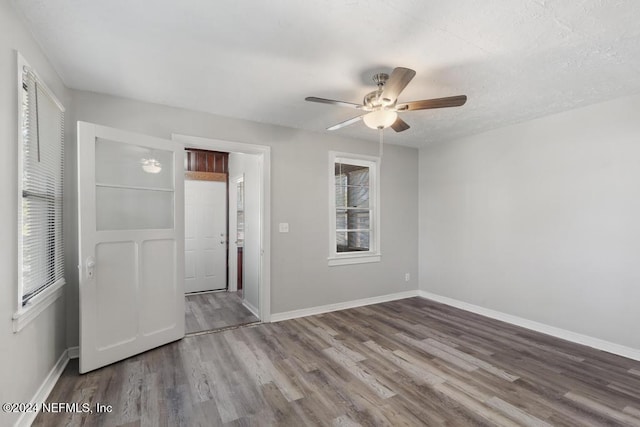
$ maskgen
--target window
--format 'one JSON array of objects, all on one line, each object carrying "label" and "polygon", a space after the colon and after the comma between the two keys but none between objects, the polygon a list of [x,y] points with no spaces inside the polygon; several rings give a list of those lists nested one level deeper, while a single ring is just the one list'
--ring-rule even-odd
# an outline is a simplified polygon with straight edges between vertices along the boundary
[{"label": "window", "polygon": [[377,184],[378,170],[378,159],[373,157],[355,155],[330,152],[330,246],[329,265],[339,265],[368,262],[376,262],[380,260],[380,256],[378,244],[379,224],[378,188]]},{"label": "window", "polygon": [[18,55],[19,103],[18,165],[19,169],[18,240],[19,276],[18,311],[14,317],[15,321],[36,301],[43,300],[64,284],[64,266],[62,224],[64,133],[64,108],[52,93],[37,76],[22,57]]}]

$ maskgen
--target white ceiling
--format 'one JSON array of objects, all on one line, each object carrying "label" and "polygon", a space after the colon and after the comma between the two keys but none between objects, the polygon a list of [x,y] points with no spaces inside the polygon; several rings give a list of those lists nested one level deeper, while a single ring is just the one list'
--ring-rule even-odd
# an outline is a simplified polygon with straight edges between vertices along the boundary
[{"label": "white ceiling", "polygon": [[[418,147],[434,141],[446,140],[640,91],[640,2],[636,0],[446,0],[280,0],[260,1],[238,0],[145,0],[13,0],[67,86],[227,116],[322,132],[329,126],[356,115],[354,110],[303,101],[307,95],[357,102],[374,87],[371,75],[400,66],[416,69],[417,75],[398,100],[405,101],[464,94],[470,98],[464,107],[401,113],[412,128],[400,134],[385,130],[385,142]],[[333,132],[343,135],[377,141],[377,133],[360,123]]]}]

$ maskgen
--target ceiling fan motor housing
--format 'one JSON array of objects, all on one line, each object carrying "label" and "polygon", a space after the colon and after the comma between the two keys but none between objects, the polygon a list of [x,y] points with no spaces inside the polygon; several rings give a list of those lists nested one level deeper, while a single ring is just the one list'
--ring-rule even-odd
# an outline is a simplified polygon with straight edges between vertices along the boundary
[{"label": "ceiling fan motor housing", "polygon": [[373,81],[377,84],[379,88],[384,85],[389,78],[389,75],[385,73],[378,73],[373,76]]},{"label": "ceiling fan motor housing", "polygon": [[380,109],[385,108],[393,107],[394,102],[388,98],[382,98],[383,89],[384,85],[387,81],[389,79],[389,75],[385,73],[377,73],[372,78],[378,87],[378,89],[369,93],[365,96],[363,100],[363,104],[366,110],[371,111]]}]

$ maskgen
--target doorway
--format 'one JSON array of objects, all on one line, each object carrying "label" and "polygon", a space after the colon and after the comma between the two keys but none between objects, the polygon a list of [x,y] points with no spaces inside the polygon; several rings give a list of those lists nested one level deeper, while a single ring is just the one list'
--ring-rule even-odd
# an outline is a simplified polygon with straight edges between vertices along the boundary
[{"label": "doorway", "polygon": [[[200,147],[193,147],[189,144],[185,151],[185,326],[187,334],[221,329],[260,321],[259,271],[261,264],[259,209],[261,199],[259,181],[260,157],[252,154],[204,150]],[[248,203],[245,203],[245,174],[249,185]],[[245,239],[245,216],[251,225]],[[247,284],[243,287],[245,275]]]},{"label": "doorway", "polygon": [[[254,213],[256,217],[254,223],[255,249],[255,271],[252,276],[255,285],[257,317],[263,322],[269,322],[271,318],[270,277],[270,241],[271,235],[270,218],[271,171],[270,146],[251,144],[178,134],[172,134],[172,140],[187,146],[207,150],[252,155],[257,164],[257,170],[254,177],[245,176],[245,189],[250,183],[254,187],[255,203]],[[246,293],[249,277],[243,277],[243,289]],[[245,244],[244,251],[245,259],[245,272],[248,264],[246,260],[247,241]]]}]

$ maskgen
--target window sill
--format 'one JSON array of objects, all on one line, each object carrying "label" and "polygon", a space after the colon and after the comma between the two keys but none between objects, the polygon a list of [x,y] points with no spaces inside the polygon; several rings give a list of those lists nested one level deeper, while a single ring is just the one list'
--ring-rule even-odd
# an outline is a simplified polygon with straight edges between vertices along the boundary
[{"label": "window sill", "polygon": [[26,306],[20,308],[13,316],[13,330],[15,334],[24,328],[24,327],[36,318],[49,306],[63,295],[65,280],[61,279],[46,289],[41,293],[33,298]]},{"label": "window sill", "polygon": [[365,254],[350,255],[331,257],[328,258],[328,266],[336,266],[367,263],[381,262],[381,256],[378,252],[373,254]]}]

